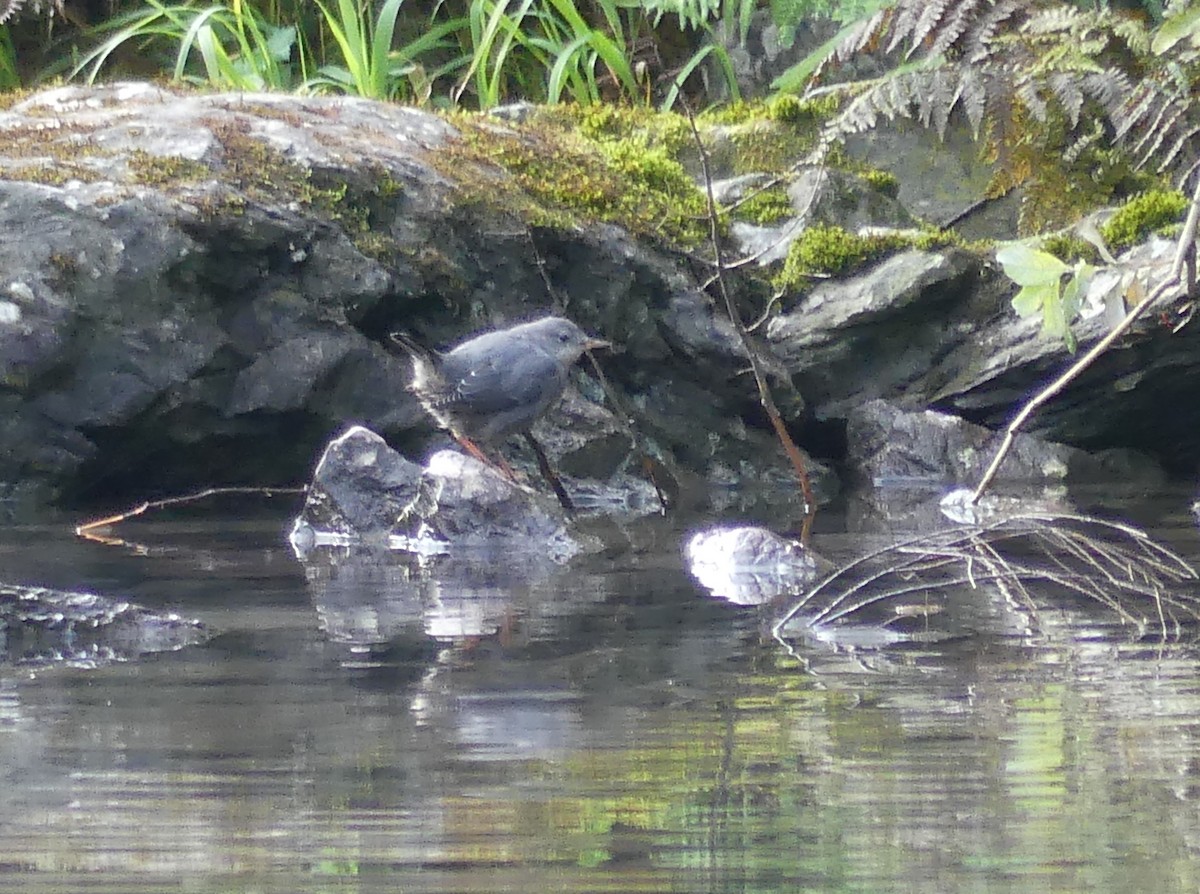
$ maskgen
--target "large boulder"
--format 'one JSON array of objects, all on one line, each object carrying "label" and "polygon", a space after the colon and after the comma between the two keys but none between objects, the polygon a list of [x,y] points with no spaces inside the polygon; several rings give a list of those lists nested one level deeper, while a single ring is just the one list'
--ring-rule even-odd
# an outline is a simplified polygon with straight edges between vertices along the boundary
[{"label": "large boulder", "polygon": [[[676,256],[613,227],[532,227],[520,214],[520,201],[484,207],[485,196],[515,192],[492,162],[447,154],[463,137],[450,122],[424,111],[352,98],[179,93],[144,83],[104,87],[64,87],[33,94],[0,113],[0,227],[0,383],[0,494],[37,503],[173,491],[203,483],[270,485],[300,480],[328,437],[352,422],[370,426],[402,446],[422,450],[440,445],[432,425],[406,390],[409,362],[383,348],[388,331],[404,327],[434,347],[447,347],[471,332],[553,310],[560,301],[580,324],[620,344],[620,353],[602,361],[628,403],[645,435],[632,436],[628,422],[598,428],[604,446],[554,437],[557,459],[585,478],[637,473],[639,451],[703,480],[714,463],[724,476],[745,454],[770,452],[771,436],[746,429],[741,417],[754,407],[754,393],[737,374],[746,353]],[[581,373],[580,382],[597,403],[604,394]]]}]

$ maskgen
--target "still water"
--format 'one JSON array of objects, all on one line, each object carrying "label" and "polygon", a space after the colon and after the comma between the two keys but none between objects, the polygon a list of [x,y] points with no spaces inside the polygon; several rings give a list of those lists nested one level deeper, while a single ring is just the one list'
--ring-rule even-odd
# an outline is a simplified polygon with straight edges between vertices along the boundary
[{"label": "still water", "polygon": [[[90,543],[71,537],[68,524],[0,530],[0,580],[107,593],[203,620],[217,632],[205,645],[94,667],[0,665],[0,890],[27,892],[200,892],[947,891],[1195,891],[1200,885],[1200,650],[1185,642],[1157,649],[1102,635],[951,640],[926,650],[918,666],[901,654],[867,656],[772,638],[771,607],[742,607],[709,597],[682,569],[678,520],[649,518],[607,531],[611,549],[568,568],[489,561],[427,573],[406,563],[301,565],[284,540],[291,507],[280,504],[277,515],[202,514],[135,520],[118,529],[125,544]],[[1126,502],[1114,508],[1200,564],[1200,541],[1182,492]],[[850,558],[868,541],[899,535],[895,523],[846,509],[821,517],[813,545],[834,560]]]}]

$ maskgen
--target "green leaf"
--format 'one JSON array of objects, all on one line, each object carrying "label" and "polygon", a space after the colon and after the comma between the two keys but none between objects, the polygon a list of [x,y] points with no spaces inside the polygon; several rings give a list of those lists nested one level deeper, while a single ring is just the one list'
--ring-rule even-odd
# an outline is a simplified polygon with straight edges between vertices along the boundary
[{"label": "green leaf", "polygon": [[1154,54],[1160,56],[1168,52],[1181,40],[1188,39],[1195,45],[1200,39],[1200,5],[1187,4],[1180,13],[1169,15],[1154,32],[1151,42],[1151,49]]},{"label": "green leaf", "polygon": [[1024,287],[1014,296],[1011,303],[1017,314],[1023,318],[1031,317],[1039,314],[1048,295],[1052,295],[1057,301],[1057,282],[1052,287],[1045,285]]},{"label": "green leaf", "polygon": [[1053,283],[1056,293],[1061,276],[1071,269],[1063,262],[1054,256],[1022,243],[1010,243],[996,253],[996,259],[1002,265],[1007,276],[1020,286],[1039,286]]},{"label": "green leaf", "polygon": [[1063,314],[1068,324],[1075,320],[1078,314],[1096,269],[1091,265],[1079,260],[1073,270],[1073,274],[1063,290],[1062,298]]}]

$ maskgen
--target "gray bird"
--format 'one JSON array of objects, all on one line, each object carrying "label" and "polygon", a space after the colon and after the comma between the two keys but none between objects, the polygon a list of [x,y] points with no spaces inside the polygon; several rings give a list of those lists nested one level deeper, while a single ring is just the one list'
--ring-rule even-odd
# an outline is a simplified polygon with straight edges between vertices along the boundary
[{"label": "gray bird", "polygon": [[475,442],[496,442],[519,431],[532,441],[528,429],[559,400],[566,386],[571,366],[588,350],[609,347],[609,342],[589,336],[574,323],[561,317],[549,317],[474,337],[444,353],[424,347],[402,332],[392,333],[391,338],[411,356],[414,374],[409,388],[427,412],[469,451],[487,461]]}]

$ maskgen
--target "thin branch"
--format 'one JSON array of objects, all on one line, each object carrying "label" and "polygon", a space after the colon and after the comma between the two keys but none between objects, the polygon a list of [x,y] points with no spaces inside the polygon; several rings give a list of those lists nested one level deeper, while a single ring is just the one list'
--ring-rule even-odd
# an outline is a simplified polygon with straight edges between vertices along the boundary
[{"label": "thin branch", "polygon": [[264,496],[273,496],[281,494],[306,494],[308,490],[307,486],[285,487],[228,486],[230,487],[211,487],[191,494],[144,502],[139,505],[120,513],[81,524],[73,530],[77,536],[104,542],[105,538],[99,535],[98,531],[140,515],[149,510],[196,502],[211,496],[231,494],[252,494]]},{"label": "thin branch", "polygon": [[1121,337],[1146,310],[1172,291],[1188,288],[1191,277],[1184,279],[1183,274],[1189,258],[1194,255],[1197,227],[1200,222],[1200,180],[1198,180],[1187,219],[1177,245],[1174,259],[1167,277],[1151,291],[1107,334],[1057,378],[1029,400],[1008,425],[1001,444],[973,494],[972,503],[977,503],[994,478],[1013,443],[1016,434],[1030,417],[1045,404],[1057,395]]},{"label": "thin branch", "polygon": [[729,318],[746,352],[758,390],[760,402],[796,473],[803,494],[805,516],[800,540],[806,543],[816,506],[804,458],[785,426],[765,377],[756,346],[753,342],[734,301],[724,274],[723,254],[716,203],[714,198],[708,153],[703,144],[690,104],[683,102],[684,107],[699,155],[704,180],[709,222],[709,236],[715,263],[715,279]]}]

